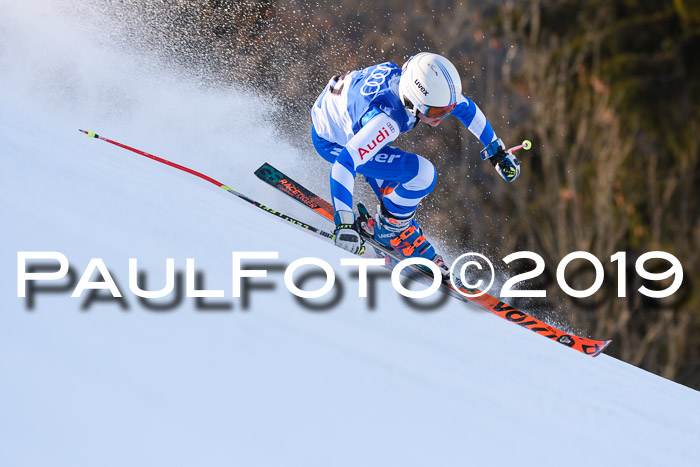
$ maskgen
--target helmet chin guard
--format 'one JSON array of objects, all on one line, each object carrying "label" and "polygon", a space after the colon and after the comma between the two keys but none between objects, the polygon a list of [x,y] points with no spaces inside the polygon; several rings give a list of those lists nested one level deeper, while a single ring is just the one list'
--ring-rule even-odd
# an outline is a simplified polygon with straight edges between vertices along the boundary
[{"label": "helmet chin guard", "polygon": [[426,115],[431,107],[443,108],[456,105],[457,101],[462,91],[461,80],[455,67],[448,59],[436,54],[423,52],[409,58],[402,68],[402,73],[399,84],[399,96],[408,111],[417,117],[419,112]]}]

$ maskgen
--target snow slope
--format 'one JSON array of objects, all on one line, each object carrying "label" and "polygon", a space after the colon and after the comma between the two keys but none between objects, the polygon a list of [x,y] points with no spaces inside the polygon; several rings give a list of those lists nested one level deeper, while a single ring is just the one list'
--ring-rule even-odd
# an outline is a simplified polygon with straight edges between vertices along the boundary
[{"label": "snow slope", "polygon": [[[18,6],[0,1],[0,206],[3,215],[0,262],[0,466],[282,465],[299,466],[417,465],[700,465],[700,393],[606,356],[590,358],[455,300],[431,314],[408,308],[384,280],[374,309],[356,295],[351,272],[338,266],[343,252],[246,204],[202,180],[99,141],[87,139],[76,130],[83,127],[198,170],[266,203],[318,223],[315,219],[256,180],[251,172],[265,160],[326,183],[316,159],[294,151],[258,118],[270,103],[234,90],[209,90],[178,77],[147,68],[142,57],[112,48],[89,27],[44,1]],[[327,311],[312,311],[300,305],[285,288],[280,272],[270,272],[271,291],[253,290],[249,309],[231,295],[231,251],[280,251],[279,266],[305,256],[322,257],[332,264],[346,292],[338,304]],[[64,253],[79,276],[92,258],[102,258],[125,295],[126,310],[113,301],[94,302],[84,311],[85,298],[70,298],[70,291],[37,295],[34,309],[17,296],[17,251],[56,251]],[[225,299],[207,299],[228,308],[216,311],[198,309],[193,298],[168,311],[154,311],[141,305],[128,287],[128,259],[134,257],[148,274],[150,289],[163,286],[165,258],[174,258],[176,271],[185,271],[185,258],[194,258],[208,289],[224,289]]]}]

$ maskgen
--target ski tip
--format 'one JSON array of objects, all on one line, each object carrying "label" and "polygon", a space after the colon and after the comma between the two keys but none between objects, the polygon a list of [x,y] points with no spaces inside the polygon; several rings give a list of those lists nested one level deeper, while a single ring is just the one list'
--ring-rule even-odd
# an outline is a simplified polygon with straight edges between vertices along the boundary
[{"label": "ski tip", "polygon": [[269,170],[270,169],[277,170],[269,164],[270,163],[264,162],[259,168],[254,171],[255,175],[262,179],[262,178],[265,174],[265,169]]},{"label": "ski tip", "polygon": [[604,351],[609,345],[612,341],[613,340],[605,340],[607,341],[603,341],[602,345],[600,346],[599,350],[592,354],[593,357],[596,357],[604,352]]}]

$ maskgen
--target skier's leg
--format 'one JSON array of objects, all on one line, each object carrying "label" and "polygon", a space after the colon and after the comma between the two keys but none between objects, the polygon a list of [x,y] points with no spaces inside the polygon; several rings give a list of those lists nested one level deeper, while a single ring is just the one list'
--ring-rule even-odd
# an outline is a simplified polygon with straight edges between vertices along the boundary
[{"label": "skier's leg", "polygon": [[[436,171],[431,162],[421,156],[403,151],[395,147],[387,146],[380,151],[372,160],[360,166],[357,172],[365,176],[366,180],[390,215],[400,218],[410,217],[415,211],[421,199],[433,190],[436,182]],[[312,141],[317,152],[326,160],[331,163],[335,162],[343,147],[319,137],[312,126]]]},{"label": "skier's leg", "polygon": [[379,200],[381,200],[381,199],[383,195],[383,190],[381,187],[383,180],[378,180],[368,176],[365,176],[365,179]]},{"label": "skier's leg", "polygon": [[436,171],[431,162],[421,156],[403,151],[397,148],[386,146],[374,158],[358,168],[358,173],[363,174],[373,188],[388,214],[398,218],[404,218],[412,216],[421,200],[434,189],[436,182]]},{"label": "skier's leg", "polygon": [[385,246],[395,249],[407,257],[421,257],[434,261],[441,269],[444,276],[450,272],[441,256],[436,253],[434,248],[425,237],[413,216],[420,201],[434,189],[436,182],[436,170],[428,160],[419,155],[408,153],[397,148],[385,147],[372,160],[359,167],[358,172],[375,181],[381,193],[383,193],[374,226],[374,238]]}]

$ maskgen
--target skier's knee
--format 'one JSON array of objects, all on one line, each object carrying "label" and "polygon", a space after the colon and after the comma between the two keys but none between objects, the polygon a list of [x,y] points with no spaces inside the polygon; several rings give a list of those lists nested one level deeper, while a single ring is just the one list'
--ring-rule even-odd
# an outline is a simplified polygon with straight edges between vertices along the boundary
[{"label": "skier's knee", "polygon": [[421,156],[417,156],[418,167],[416,175],[402,186],[407,189],[407,190],[421,192],[424,196],[433,191],[437,178],[437,173],[433,164],[425,158]]}]

